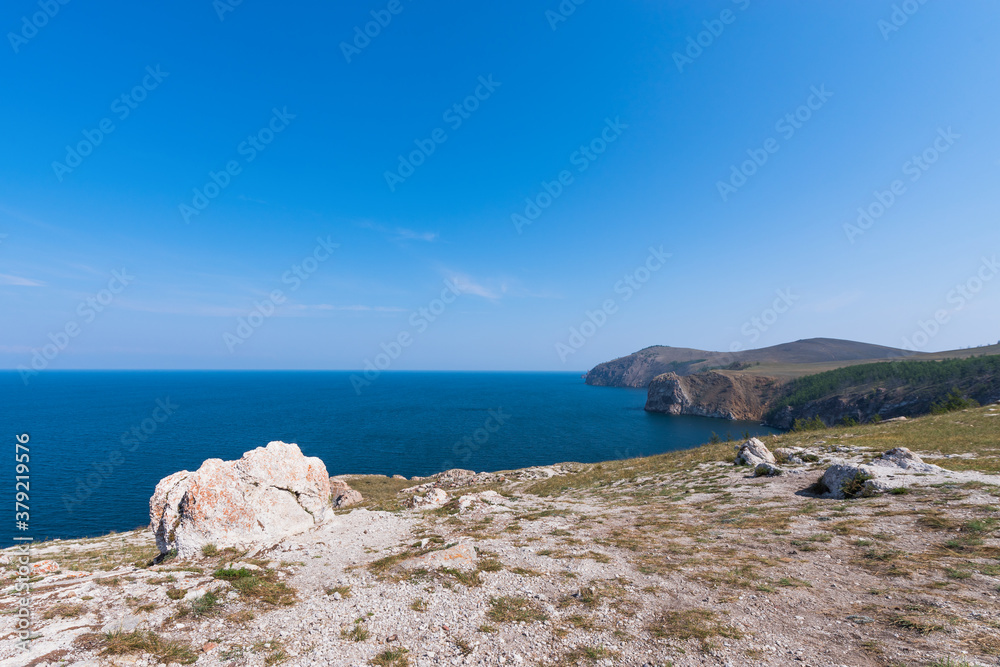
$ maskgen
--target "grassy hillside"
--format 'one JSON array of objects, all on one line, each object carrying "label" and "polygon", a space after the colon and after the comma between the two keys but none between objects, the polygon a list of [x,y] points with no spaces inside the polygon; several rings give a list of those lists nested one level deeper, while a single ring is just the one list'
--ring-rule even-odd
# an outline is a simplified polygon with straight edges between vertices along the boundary
[{"label": "grassy hillside", "polygon": [[830,338],[813,338],[768,347],[732,353],[665,346],[652,346],[626,356],[595,366],[587,375],[587,383],[600,386],[646,387],[655,376],[667,372],[690,375],[713,369],[723,369],[754,375],[764,375],[784,379],[792,379],[854,365],[905,358],[919,360],[961,359],[976,356],[1000,354],[1000,345],[930,353],[914,352],[883,346]]},{"label": "grassy hillside", "polygon": [[[808,447],[821,442],[834,445],[839,442],[881,453],[895,447],[906,447],[914,451],[957,457],[933,461],[951,470],[972,470],[990,474],[1000,474],[1000,409],[993,405],[936,415],[929,415],[903,422],[834,427],[816,431],[783,433],[765,438],[766,444],[772,450],[783,447]],[[732,461],[735,455],[734,442],[707,443],[691,449],[647,457],[612,461],[583,466],[579,472],[538,482],[528,489],[532,493],[551,495],[572,491],[605,487],[622,482],[631,482],[654,475],[697,470],[698,465]]]},{"label": "grassy hillside", "polygon": [[[879,361],[891,361],[891,357],[877,359],[860,359],[803,363],[783,362],[764,362],[739,372],[747,374],[764,375],[792,380],[793,379],[846,367],[868,364]],[[920,353],[909,358],[916,361],[934,361],[948,359],[963,359],[975,356],[985,356],[1000,355],[1000,345],[992,345],[965,349],[928,353]]]},{"label": "grassy hillside", "polygon": [[[904,405],[906,414],[912,415],[930,411],[934,404],[944,401],[953,389],[963,397],[980,402],[989,402],[1000,396],[1000,355],[933,361],[892,361],[851,366],[794,379],[784,387],[782,396],[776,400],[770,411],[770,416],[789,409],[797,416],[813,417],[816,413],[826,418],[831,409],[859,412],[856,418],[870,418],[881,413],[881,417],[894,416]],[[886,409],[894,414],[885,414]]]}]

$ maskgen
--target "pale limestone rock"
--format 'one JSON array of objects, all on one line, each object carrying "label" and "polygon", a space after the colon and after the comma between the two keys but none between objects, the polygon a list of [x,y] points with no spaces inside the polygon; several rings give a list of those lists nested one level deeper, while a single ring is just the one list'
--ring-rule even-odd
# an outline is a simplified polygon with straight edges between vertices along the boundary
[{"label": "pale limestone rock", "polygon": [[755,478],[764,476],[771,477],[778,476],[783,473],[783,469],[776,465],[765,461],[762,461],[755,466],[754,473]]},{"label": "pale limestone rock", "polygon": [[737,465],[745,465],[754,467],[763,462],[774,464],[776,461],[774,456],[768,449],[763,442],[756,438],[750,438],[740,447],[735,461]]},{"label": "pale limestone rock", "polygon": [[180,471],[161,480],[150,500],[151,527],[161,554],[176,548],[180,558],[197,557],[205,544],[213,544],[219,548],[257,549],[279,543],[285,538],[308,530],[325,519],[330,496],[329,476],[321,459],[303,456],[297,445],[276,441],[246,453],[238,461],[206,460],[196,472]]},{"label": "pale limestone rock", "polygon": [[412,506],[416,509],[432,509],[440,507],[449,501],[448,495],[443,489],[435,488],[428,491],[427,495],[421,496],[414,496],[412,500]]},{"label": "pale limestone rock", "polygon": [[505,501],[504,497],[497,492],[492,490],[489,490],[478,493],[464,495],[459,498],[459,507],[460,511],[465,511],[471,508],[482,507],[488,505],[503,505]]},{"label": "pale limestone rock", "polygon": [[346,481],[339,478],[334,477],[330,478],[331,496],[331,502],[334,508],[342,508],[359,503],[363,500],[362,494],[349,486]]},{"label": "pale limestone rock", "polygon": [[36,562],[31,565],[33,575],[45,574],[55,572],[60,569],[59,565],[55,561],[49,560],[42,560]]},{"label": "pale limestone rock", "polygon": [[[868,464],[852,464],[841,461],[836,462],[827,469],[819,484],[826,489],[821,496],[831,498],[838,498],[868,496],[911,485],[914,480],[914,475],[925,474],[939,474],[948,472],[936,465],[924,463],[920,457],[907,448],[894,448]],[[847,485],[849,493],[844,493]]]},{"label": "pale limestone rock", "polygon": [[463,569],[475,567],[477,560],[477,555],[474,547],[469,544],[459,544],[446,549],[433,551],[426,554],[403,561],[402,566],[408,568],[425,568],[432,569],[440,567],[445,567]]},{"label": "pale limestone rock", "polygon": [[[824,473],[820,481],[821,497],[840,499],[874,494],[880,490],[873,484],[868,484],[876,478],[877,472],[875,468],[869,465],[848,463],[841,460],[833,463]],[[845,486],[849,491],[853,488],[852,493],[845,493]]]},{"label": "pale limestone rock", "polygon": [[926,463],[916,454],[907,448],[902,447],[892,449],[886,452],[878,459],[872,462],[872,465],[883,468],[899,468],[916,472],[927,473],[936,473],[943,472],[942,468],[938,466]]},{"label": "pale limestone rock", "polygon": [[100,631],[102,634],[115,633],[128,633],[137,630],[142,623],[142,619],[136,615],[127,614],[105,624]]}]

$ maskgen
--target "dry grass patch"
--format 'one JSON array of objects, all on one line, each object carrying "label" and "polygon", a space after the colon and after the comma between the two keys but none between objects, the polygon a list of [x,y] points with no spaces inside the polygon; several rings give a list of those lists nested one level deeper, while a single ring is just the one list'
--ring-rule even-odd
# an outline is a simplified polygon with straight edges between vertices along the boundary
[{"label": "dry grass patch", "polygon": [[699,640],[704,646],[710,638],[718,636],[726,638],[739,639],[744,634],[734,627],[724,625],[717,620],[716,614],[707,610],[694,609],[682,611],[665,611],[647,625],[646,629],[656,638],[670,638],[683,640],[694,639]]},{"label": "dry grass patch", "polygon": [[566,618],[566,622],[575,628],[587,631],[597,629],[597,625],[592,617],[578,614],[574,614]]},{"label": "dry grass patch", "polygon": [[579,646],[561,655],[554,663],[545,663],[546,667],[568,667],[581,664],[593,664],[599,661],[616,659],[620,655],[618,652],[610,650],[603,646]]},{"label": "dry grass patch", "polygon": [[908,577],[913,573],[901,557],[909,555],[900,550],[877,547],[868,548],[860,559],[855,560],[854,563],[860,565],[869,571],[880,576],[895,577]]},{"label": "dry grass patch", "polygon": [[589,559],[604,564],[611,562],[610,556],[589,550],[587,552],[576,554],[563,551],[542,550],[537,552],[538,555],[547,556],[553,559]]},{"label": "dry grass patch", "polygon": [[191,664],[197,661],[198,656],[186,642],[165,639],[153,631],[135,631],[126,633],[122,632],[104,634],[102,655],[148,654],[154,657],[160,662],[168,664],[172,663]]},{"label": "dry grass patch", "polygon": [[272,570],[228,569],[215,570],[213,577],[220,580],[228,581],[244,600],[258,605],[275,606],[290,606],[297,602],[297,591],[278,579],[277,573]]},{"label": "dry grass patch", "polygon": [[489,620],[498,623],[512,623],[523,622],[528,623],[546,620],[548,617],[537,603],[524,597],[514,596],[505,596],[490,599],[490,607],[486,615]]},{"label": "dry grass patch", "polygon": [[945,629],[944,625],[933,621],[921,616],[910,614],[900,614],[891,618],[891,624],[896,627],[914,631],[924,635],[929,634],[935,631],[941,631]]},{"label": "dry grass patch", "polygon": [[[62,570],[75,571],[108,571],[124,566],[132,566],[143,568],[150,566],[159,555],[159,551],[153,542],[143,538],[135,539],[140,532],[114,535],[61,545],[57,552],[48,556],[59,563]],[[50,547],[52,543],[42,542],[35,547],[40,550]],[[95,548],[72,548],[76,546],[93,544]]]},{"label": "dry grass patch", "polygon": [[353,627],[347,631],[347,629],[341,630],[341,637],[356,642],[361,642],[366,640],[369,636],[369,632],[364,625],[364,618],[360,618],[355,620]]},{"label": "dry grass patch", "polygon": [[80,616],[86,612],[86,607],[82,604],[59,603],[47,609],[43,614],[43,618],[47,620],[57,617],[66,618],[75,618]]},{"label": "dry grass patch", "polygon": [[346,599],[352,597],[351,588],[350,584],[341,586],[327,587],[324,591],[326,595],[331,596],[335,594],[339,594],[342,598]]},{"label": "dry grass patch", "polygon": [[788,529],[790,525],[790,515],[786,513],[781,513],[769,508],[765,509],[751,506],[726,511],[716,518],[716,522],[728,527],[744,529],[754,529],[777,530]]},{"label": "dry grass patch", "polygon": [[531,577],[539,577],[543,576],[541,572],[533,569],[520,567],[510,568],[510,573],[516,574],[520,576]]},{"label": "dry grass patch", "polygon": [[406,667],[410,664],[407,655],[409,652],[407,648],[398,647],[400,648],[388,649],[383,651],[370,660],[370,664],[382,667]]},{"label": "dry grass patch", "polygon": [[[406,480],[401,480],[379,475],[358,475],[345,479],[352,489],[359,491],[364,499],[360,506],[375,511],[389,511],[396,512],[404,509],[405,499],[398,494],[402,489],[414,486],[414,482]],[[359,506],[353,506],[352,510]]]},{"label": "dry grass patch", "polygon": [[[949,531],[957,529],[962,524],[952,518],[947,516],[940,510],[919,510],[916,524],[921,527],[933,530]],[[901,514],[910,514],[910,512],[902,512]]]},{"label": "dry grass patch", "polygon": [[231,623],[239,625],[243,625],[255,619],[255,614],[248,610],[244,610],[227,615],[226,620]]}]

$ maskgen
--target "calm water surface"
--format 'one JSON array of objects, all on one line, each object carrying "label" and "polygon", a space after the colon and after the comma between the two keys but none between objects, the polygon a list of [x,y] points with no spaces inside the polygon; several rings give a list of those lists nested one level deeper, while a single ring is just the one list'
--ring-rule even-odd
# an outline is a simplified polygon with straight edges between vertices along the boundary
[{"label": "calm water surface", "polygon": [[[705,443],[713,431],[722,436],[774,432],[757,424],[644,413],[645,390],[585,386],[579,373],[384,373],[357,396],[346,372],[285,372],[45,371],[25,386],[15,372],[0,372],[0,422],[7,437],[9,476],[13,478],[15,434],[29,432],[31,452],[30,534],[37,538],[91,536],[148,524],[148,500],[158,480],[181,469],[194,470],[207,458],[237,459],[248,450],[277,439],[297,443],[306,455],[321,457],[331,474],[352,473],[427,475],[453,467],[491,471],[568,461],[590,462],[666,452]],[[5,547],[16,532],[12,507],[7,531],[0,531]]]}]

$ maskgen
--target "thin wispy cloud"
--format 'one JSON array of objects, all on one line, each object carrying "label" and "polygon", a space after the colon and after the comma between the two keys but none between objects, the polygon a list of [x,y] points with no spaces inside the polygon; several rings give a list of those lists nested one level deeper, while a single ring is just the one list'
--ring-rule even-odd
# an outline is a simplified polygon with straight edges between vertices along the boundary
[{"label": "thin wispy cloud", "polygon": [[267,201],[246,196],[243,194],[238,195],[238,199],[249,202],[264,205],[270,205]]},{"label": "thin wispy cloud", "polygon": [[165,315],[208,317],[238,317],[247,315],[248,308],[243,308],[205,304],[179,304],[145,303],[130,301],[122,299],[115,304],[117,308],[122,310],[144,312]]},{"label": "thin wispy cloud", "polygon": [[333,311],[372,312],[406,312],[405,308],[394,307],[359,305],[354,305],[340,306],[329,304],[296,304],[288,307],[293,310],[310,310]]},{"label": "thin wispy cloud", "polygon": [[448,278],[460,292],[477,296],[491,300],[495,300],[500,299],[504,291],[503,285],[498,291],[476,281],[466,274],[452,272],[448,274]]},{"label": "thin wispy cloud", "polygon": [[0,274],[0,285],[35,287],[40,287],[45,285],[46,283],[27,278],[5,274]]},{"label": "thin wispy cloud", "polygon": [[[124,299],[115,305],[120,309],[167,315],[232,318],[246,316],[254,306],[222,306],[210,304],[146,303],[133,302]],[[277,306],[273,317],[307,317],[310,313],[323,312],[358,312],[391,313],[406,312],[407,309],[396,307],[363,305],[305,304],[293,304],[288,303]]]},{"label": "thin wispy cloud", "polygon": [[404,228],[396,228],[393,232],[397,235],[393,240],[419,240],[429,242],[435,241],[439,235],[435,232],[418,232]]},{"label": "thin wispy cloud", "polygon": [[447,280],[451,281],[460,292],[484,298],[495,301],[504,298],[525,299],[559,299],[564,297],[560,294],[547,290],[540,291],[526,287],[518,279],[505,276],[497,278],[475,278],[466,273],[446,268],[440,268],[440,272]]},{"label": "thin wispy cloud", "polygon": [[432,242],[438,239],[439,235],[437,232],[423,231],[423,232],[401,227],[388,228],[371,222],[364,222],[359,226],[376,231],[385,236],[392,241],[417,241]]}]

